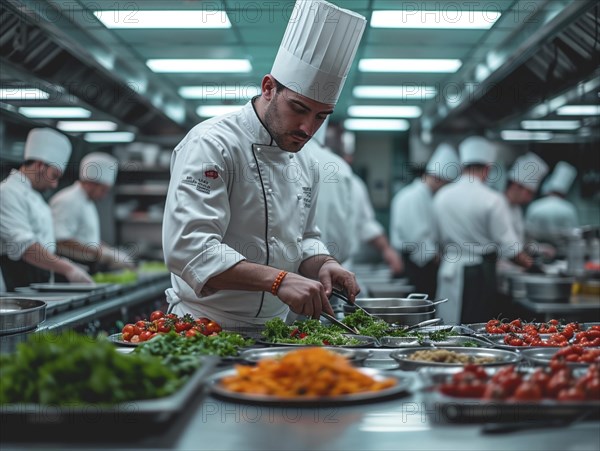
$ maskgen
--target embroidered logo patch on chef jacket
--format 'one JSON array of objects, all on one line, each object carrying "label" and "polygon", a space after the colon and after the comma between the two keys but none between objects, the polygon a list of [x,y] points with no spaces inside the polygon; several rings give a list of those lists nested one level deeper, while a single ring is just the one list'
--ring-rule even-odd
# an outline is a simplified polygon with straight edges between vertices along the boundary
[{"label": "embroidered logo patch on chef jacket", "polygon": [[312,203],[312,187],[303,187],[302,186],[304,207],[306,208],[310,208]]},{"label": "embroidered logo patch on chef jacket", "polygon": [[[191,186],[195,188],[195,190],[202,192],[206,194],[211,194],[211,188],[208,180],[203,179],[199,180],[192,177],[192,176],[188,176],[182,180],[182,184]],[[212,171],[215,172],[217,171]]]}]

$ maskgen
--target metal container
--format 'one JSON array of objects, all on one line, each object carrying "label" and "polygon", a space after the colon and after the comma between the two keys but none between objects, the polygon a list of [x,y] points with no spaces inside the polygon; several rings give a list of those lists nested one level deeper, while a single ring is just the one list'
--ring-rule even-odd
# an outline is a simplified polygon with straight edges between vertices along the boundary
[{"label": "metal container", "polygon": [[433,310],[428,312],[414,313],[400,313],[374,314],[372,315],[383,320],[389,323],[411,326],[426,320],[434,318],[434,315],[436,311],[434,308]]},{"label": "metal container", "polygon": [[[451,347],[445,347],[442,349],[454,352],[474,358],[493,358],[494,362],[485,363],[480,365],[488,367],[505,365],[518,363],[521,358],[519,354],[505,350],[477,348]],[[411,360],[409,357],[415,352],[425,350],[431,351],[437,349],[430,347],[425,347],[421,348],[404,349],[391,352],[390,356],[400,364],[400,369],[411,371],[429,367],[439,367],[444,368],[459,367],[463,367],[465,363],[450,363],[440,362]]]},{"label": "metal container", "polygon": [[526,291],[526,295],[528,299],[534,302],[568,303],[570,299],[572,286],[574,279],[570,277],[529,276],[523,278]]},{"label": "metal container", "polygon": [[36,328],[39,324],[45,320],[46,316],[46,302],[39,300],[21,298],[0,298],[0,335],[4,335],[31,330]]},{"label": "metal container", "polygon": [[[359,298],[354,302],[371,314],[388,314],[411,313],[428,313],[434,311],[434,302],[428,299],[426,294],[412,294],[405,298]],[[355,309],[354,305],[346,304],[343,309],[347,313],[352,313]]]}]

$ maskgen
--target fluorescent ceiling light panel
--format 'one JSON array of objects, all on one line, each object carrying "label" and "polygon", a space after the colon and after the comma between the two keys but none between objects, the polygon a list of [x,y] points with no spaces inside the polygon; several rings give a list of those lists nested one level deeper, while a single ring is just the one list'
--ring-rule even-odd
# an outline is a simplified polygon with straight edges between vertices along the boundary
[{"label": "fluorescent ceiling light panel", "polygon": [[250,61],[246,59],[149,59],[146,63],[151,70],[157,73],[247,73],[252,71],[252,67]]},{"label": "fluorescent ceiling light panel", "polygon": [[219,85],[190,86],[182,87],[179,90],[179,94],[182,98],[189,99],[212,100],[247,100],[261,93],[261,88],[257,85],[230,85],[229,86]]},{"label": "fluorescent ceiling light panel", "polygon": [[399,119],[348,119],[344,121],[344,127],[346,130],[357,131],[407,131],[411,126],[407,120]]},{"label": "fluorescent ceiling light panel", "polygon": [[549,140],[553,138],[553,133],[549,132],[535,132],[519,130],[502,130],[501,135],[502,139],[508,141],[519,141],[523,140],[528,141],[544,141]]},{"label": "fluorescent ceiling light panel", "polygon": [[97,19],[104,24],[107,28],[120,29],[188,29],[217,28],[231,28],[231,24],[225,11],[212,10],[169,10],[161,11],[155,10],[151,11],[145,10],[101,10],[93,12]]},{"label": "fluorescent ceiling light panel", "polygon": [[57,124],[57,128],[65,132],[107,131],[113,131],[117,129],[117,123],[110,121],[59,121]]},{"label": "fluorescent ceiling light panel", "polygon": [[563,116],[585,116],[600,115],[600,105],[567,105],[561,107],[557,109],[556,114]]},{"label": "fluorescent ceiling light panel", "polygon": [[358,98],[379,99],[392,99],[415,100],[424,100],[432,98],[437,94],[437,89],[432,86],[412,86],[408,85],[394,86],[375,86],[364,85],[354,87],[353,92],[354,97]]},{"label": "fluorescent ceiling light panel", "polygon": [[462,63],[459,59],[392,59],[394,58],[380,59],[376,58],[370,59],[366,58],[359,61],[359,70],[363,72],[390,72],[413,73],[451,73],[455,72],[461,67]]},{"label": "fluorescent ceiling light panel", "polygon": [[352,117],[362,117],[385,118],[416,118],[421,116],[422,112],[421,108],[414,106],[386,106],[364,105],[356,105],[348,107],[348,115]]},{"label": "fluorescent ceiling light panel", "polygon": [[49,98],[49,94],[36,88],[23,87],[13,88],[4,88],[0,89],[0,99],[5,100],[45,100]]},{"label": "fluorescent ceiling light panel", "polygon": [[197,108],[196,113],[201,117],[209,118],[237,111],[243,107],[243,105],[205,105]]},{"label": "fluorescent ceiling light panel", "polygon": [[92,113],[88,110],[78,107],[19,107],[18,112],[23,115],[32,118],[86,118],[90,117]]},{"label": "fluorescent ceiling light panel", "polygon": [[374,28],[445,29],[490,29],[500,17],[501,13],[493,11],[463,11],[450,8],[441,8],[433,11],[429,10],[387,10],[373,11],[370,25]]},{"label": "fluorescent ceiling light panel", "polygon": [[108,143],[119,142],[132,142],[135,138],[135,134],[131,132],[93,132],[91,133],[86,133],[84,136],[84,140],[88,142],[95,143],[110,142]]},{"label": "fluorescent ceiling light panel", "polygon": [[580,121],[576,120],[524,120],[520,123],[522,128],[528,130],[575,130],[581,127]]}]

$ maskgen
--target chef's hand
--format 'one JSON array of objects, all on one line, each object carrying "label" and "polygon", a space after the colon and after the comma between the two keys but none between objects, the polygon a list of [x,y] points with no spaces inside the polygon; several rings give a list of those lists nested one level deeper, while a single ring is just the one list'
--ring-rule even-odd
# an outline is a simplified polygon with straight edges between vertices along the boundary
[{"label": "chef's hand", "polygon": [[318,277],[323,286],[324,286],[327,297],[331,296],[333,286],[345,292],[349,300],[354,303],[356,296],[360,291],[360,288],[353,273],[342,267],[338,262],[333,259],[325,261],[319,270]]},{"label": "chef's hand", "polygon": [[290,272],[285,277],[281,283],[277,292],[278,298],[283,302],[288,305],[293,312],[298,314],[307,316],[315,319],[319,318],[322,311],[334,315],[323,285],[321,283]]},{"label": "chef's hand", "polygon": [[401,257],[396,250],[389,246],[383,253],[383,257],[385,261],[390,269],[392,276],[398,276],[403,273],[404,269],[404,264]]},{"label": "chef's hand", "polygon": [[71,267],[64,275],[70,283],[94,283],[92,279],[87,272],[82,269],[78,266],[74,264],[71,264]]}]

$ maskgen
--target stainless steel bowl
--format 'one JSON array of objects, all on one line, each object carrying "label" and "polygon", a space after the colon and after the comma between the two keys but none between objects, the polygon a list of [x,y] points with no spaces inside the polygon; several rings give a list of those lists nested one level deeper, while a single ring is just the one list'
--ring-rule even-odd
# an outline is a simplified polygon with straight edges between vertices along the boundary
[{"label": "stainless steel bowl", "polygon": [[572,286],[574,279],[570,277],[529,276],[523,278],[527,298],[535,302],[568,303],[570,299]]},{"label": "stainless steel bowl", "polygon": [[46,316],[46,302],[39,300],[28,299],[22,298],[0,298],[0,335],[10,334],[35,329],[39,324],[45,320]]},{"label": "stainless steel bowl", "polygon": [[423,321],[434,318],[436,310],[434,308],[431,312],[409,313],[394,313],[372,314],[376,317],[382,319],[387,322],[401,325],[405,325],[409,326],[414,325]]},{"label": "stainless steel bowl", "polygon": [[[360,298],[355,301],[357,304],[371,314],[388,314],[411,313],[428,313],[434,310],[434,306],[433,301],[421,298],[409,298]],[[355,307],[349,304],[345,304],[343,308],[346,313],[350,313],[354,311]]]}]

